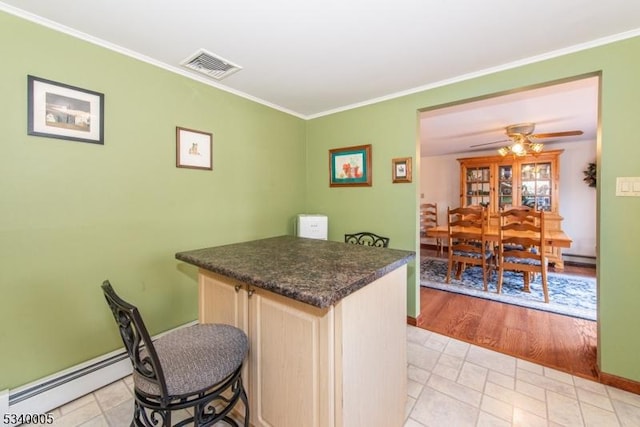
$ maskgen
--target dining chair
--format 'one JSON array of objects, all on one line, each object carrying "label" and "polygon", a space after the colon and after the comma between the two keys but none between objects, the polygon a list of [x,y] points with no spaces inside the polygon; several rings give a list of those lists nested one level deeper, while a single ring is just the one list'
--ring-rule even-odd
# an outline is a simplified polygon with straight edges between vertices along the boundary
[{"label": "dining chair", "polygon": [[493,252],[485,236],[487,224],[487,212],[485,208],[480,206],[474,207],[447,208],[448,238],[448,265],[446,279],[446,283],[450,283],[450,279],[454,264],[457,264],[456,278],[460,278],[467,265],[482,267],[484,291],[488,291],[488,278],[490,274]]},{"label": "dining chair", "polygon": [[[420,228],[421,238],[426,238],[427,229],[437,227],[438,225],[438,212],[437,203],[424,203],[420,205]],[[433,238],[435,239],[437,254],[438,256],[442,256],[443,252],[443,242],[441,238]]]},{"label": "dining chair", "polygon": [[498,270],[498,278],[497,293],[502,293],[503,275],[505,270],[523,273],[523,291],[529,292],[531,279],[534,274],[540,273],[545,303],[549,302],[547,279],[548,264],[546,256],[544,233],[545,226],[544,211],[516,209],[511,209],[500,212],[499,240],[497,266]]},{"label": "dining chair", "polygon": [[[248,351],[248,338],[243,331],[233,326],[224,324],[199,324],[174,330],[152,341],[138,308],[120,298],[107,279],[102,285],[103,292],[117,325],[122,340],[133,367],[134,399],[134,412],[131,426],[211,426],[221,421],[236,427],[237,423],[228,415],[240,400],[244,405],[244,426],[249,427],[249,406],[241,375],[244,360]],[[188,418],[174,417],[174,411],[187,410]]]},{"label": "dining chair", "polygon": [[355,244],[359,245],[380,247],[387,248],[389,243],[390,238],[377,235],[377,234],[369,232],[357,232],[359,233],[347,234],[344,235],[345,243]]}]

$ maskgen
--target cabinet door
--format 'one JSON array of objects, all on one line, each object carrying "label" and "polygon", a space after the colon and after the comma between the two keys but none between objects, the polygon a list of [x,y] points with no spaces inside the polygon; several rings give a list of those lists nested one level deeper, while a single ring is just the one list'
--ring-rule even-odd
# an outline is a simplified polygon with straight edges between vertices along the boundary
[{"label": "cabinet door", "polygon": [[554,191],[553,168],[553,162],[532,162],[521,164],[521,205],[528,206],[535,209],[549,212],[553,210],[556,203]]},{"label": "cabinet door", "polygon": [[333,309],[320,309],[259,289],[251,289],[249,300],[250,314],[251,378],[249,399],[251,408],[251,422],[256,426],[289,427],[322,427],[334,425],[334,401],[333,340]]},{"label": "cabinet door", "polygon": [[[498,167],[497,180],[498,178],[497,193],[497,204],[498,210],[514,206],[515,188],[514,187],[514,167],[510,164],[500,164]],[[517,201],[515,205],[518,205]]]},{"label": "cabinet door", "polygon": [[465,206],[476,205],[489,206],[491,198],[491,169],[490,165],[482,165],[472,166],[470,165],[463,168],[462,184],[463,200],[462,204]]},{"label": "cabinet door", "polygon": [[220,323],[229,324],[237,327],[248,333],[248,307],[246,286],[229,278],[205,270],[201,270],[199,276],[199,319],[200,323]]}]

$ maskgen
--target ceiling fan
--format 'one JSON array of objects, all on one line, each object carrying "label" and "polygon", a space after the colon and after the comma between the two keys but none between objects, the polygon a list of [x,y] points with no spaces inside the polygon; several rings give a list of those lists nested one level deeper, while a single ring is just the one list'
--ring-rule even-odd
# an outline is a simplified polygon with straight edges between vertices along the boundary
[{"label": "ceiling fan", "polygon": [[554,138],[561,137],[582,135],[583,131],[579,130],[534,134],[535,123],[522,123],[510,125],[505,127],[505,132],[509,139],[473,145],[472,144],[471,148],[501,143],[511,140],[512,144],[500,148],[498,151],[503,157],[509,154],[516,156],[523,156],[530,153],[537,154],[543,150],[544,146],[541,142],[533,142],[537,139]]}]

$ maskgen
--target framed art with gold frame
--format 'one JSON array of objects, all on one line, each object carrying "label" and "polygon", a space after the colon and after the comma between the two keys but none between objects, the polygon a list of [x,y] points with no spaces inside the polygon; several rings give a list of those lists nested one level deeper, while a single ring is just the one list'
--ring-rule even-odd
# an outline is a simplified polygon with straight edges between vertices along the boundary
[{"label": "framed art with gold frame", "polygon": [[403,158],[396,158],[392,159],[392,183],[412,183],[412,157],[405,157]]}]

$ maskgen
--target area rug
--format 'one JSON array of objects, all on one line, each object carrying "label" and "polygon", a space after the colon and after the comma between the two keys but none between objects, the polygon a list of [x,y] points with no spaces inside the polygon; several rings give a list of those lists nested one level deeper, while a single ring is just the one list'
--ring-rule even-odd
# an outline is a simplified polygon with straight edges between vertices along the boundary
[{"label": "area rug", "polygon": [[423,257],[421,261],[420,272],[421,286],[482,298],[589,320],[596,320],[596,308],[597,304],[596,287],[596,279],[572,275],[556,273],[548,273],[547,277],[550,303],[544,303],[540,274],[530,284],[530,293],[523,292],[522,273],[504,272],[502,294],[497,294],[497,272],[493,273],[488,283],[488,292],[483,291],[482,269],[477,267],[468,267],[463,273],[459,280],[452,276],[449,284],[445,283],[447,268],[447,260]]}]

